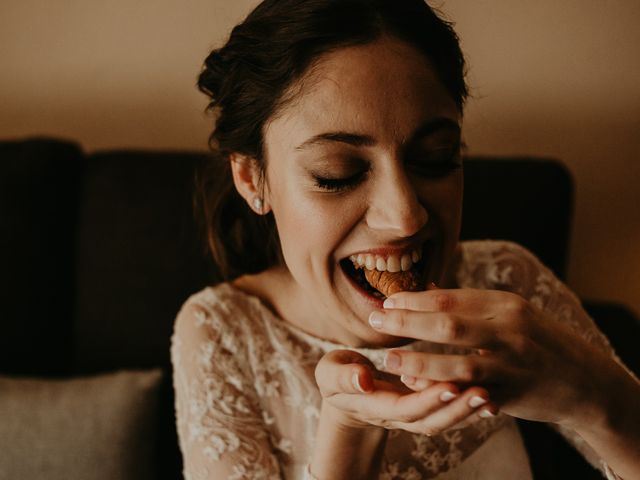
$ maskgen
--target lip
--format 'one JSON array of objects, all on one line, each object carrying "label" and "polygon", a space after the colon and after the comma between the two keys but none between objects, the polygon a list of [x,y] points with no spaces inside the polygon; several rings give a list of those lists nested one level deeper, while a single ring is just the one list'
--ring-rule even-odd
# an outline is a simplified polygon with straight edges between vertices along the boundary
[{"label": "lip", "polygon": [[425,246],[429,241],[429,239],[424,239],[423,241],[414,243],[400,247],[385,246],[366,249],[353,252],[343,258],[342,260],[348,259],[352,256],[362,254],[377,255],[383,257],[394,255],[400,256],[418,249],[424,251]]}]

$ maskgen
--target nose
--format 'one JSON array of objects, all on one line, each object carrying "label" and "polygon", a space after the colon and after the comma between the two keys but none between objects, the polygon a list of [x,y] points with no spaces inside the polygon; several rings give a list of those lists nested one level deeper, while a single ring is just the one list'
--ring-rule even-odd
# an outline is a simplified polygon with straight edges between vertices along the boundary
[{"label": "nose", "polygon": [[413,185],[402,171],[384,174],[375,182],[375,186],[372,190],[366,215],[366,222],[369,228],[392,235],[399,238],[408,237],[414,235],[428,222],[429,216],[425,207],[420,203]]}]

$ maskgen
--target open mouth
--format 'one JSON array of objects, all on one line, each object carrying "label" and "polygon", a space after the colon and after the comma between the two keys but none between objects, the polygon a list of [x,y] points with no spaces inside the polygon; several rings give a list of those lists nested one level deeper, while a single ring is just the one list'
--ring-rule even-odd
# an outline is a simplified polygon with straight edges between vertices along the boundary
[{"label": "open mouth", "polygon": [[363,268],[356,268],[352,261],[348,259],[343,259],[340,263],[343,270],[347,275],[351,279],[367,294],[377,299],[384,300],[386,296],[373,287],[367,280]]},{"label": "open mouth", "polygon": [[379,256],[381,255],[363,254],[353,255],[340,261],[341,267],[351,282],[359,291],[378,303],[394,293],[401,291],[416,291],[425,290],[426,278],[425,266],[427,262],[425,257],[427,248],[426,244],[419,248],[401,255]]}]

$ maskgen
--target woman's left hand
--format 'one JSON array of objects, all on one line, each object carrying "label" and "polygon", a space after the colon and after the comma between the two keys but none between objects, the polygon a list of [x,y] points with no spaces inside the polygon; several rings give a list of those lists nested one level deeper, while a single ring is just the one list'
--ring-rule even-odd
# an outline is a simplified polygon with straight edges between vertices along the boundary
[{"label": "woman's left hand", "polygon": [[378,330],[392,335],[469,348],[472,353],[461,355],[449,355],[397,350],[388,352],[385,362],[387,371],[403,376],[409,386],[417,379],[453,382],[463,385],[480,385],[487,388],[493,401],[507,414],[525,419],[551,422],[571,426],[587,421],[600,405],[608,371],[613,368],[614,361],[605,353],[588,343],[568,327],[515,294],[503,291],[464,289],[438,290],[419,292],[402,292],[389,297],[385,303],[385,310],[371,313],[370,324]]}]

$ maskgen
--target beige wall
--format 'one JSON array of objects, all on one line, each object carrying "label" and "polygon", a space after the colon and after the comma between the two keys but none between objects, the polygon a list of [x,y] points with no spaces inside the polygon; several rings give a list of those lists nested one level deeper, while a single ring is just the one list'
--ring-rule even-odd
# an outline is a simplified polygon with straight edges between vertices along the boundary
[{"label": "beige wall", "polygon": [[535,0],[446,0],[442,8],[455,21],[470,63],[470,78],[476,98],[470,102],[466,120],[466,136],[472,152],[481,153],[549,155],[562,159],[574,174],[577,189],[575,220],[572,237],[569,283],[582,296],[624,301],[640,313],[640,117],[640,2],[632,0]]},{"label": "beige wall", "polygon": [[[472,153],[548,155],[564,159],[576,177],[577,199],[569,282],[583,296],[624,301],[640,313],[640,194],[636,184],[640,179],[640,28],[640,2],[632,0],[440,0],[435,3],[455,21],[469,59],[474,98],[470,103],[466,118],[466,138]],[[79,140],[88,150],[115,147],[204,148],[210,126],[202,113],[205,99],[192,87],[208,49],[223,40],[231,27],[246,14],[255,1],[189,0],[113,0],[101,3],[95,0],[4,0],[0,17],[0,138],[46,133]]]}]

